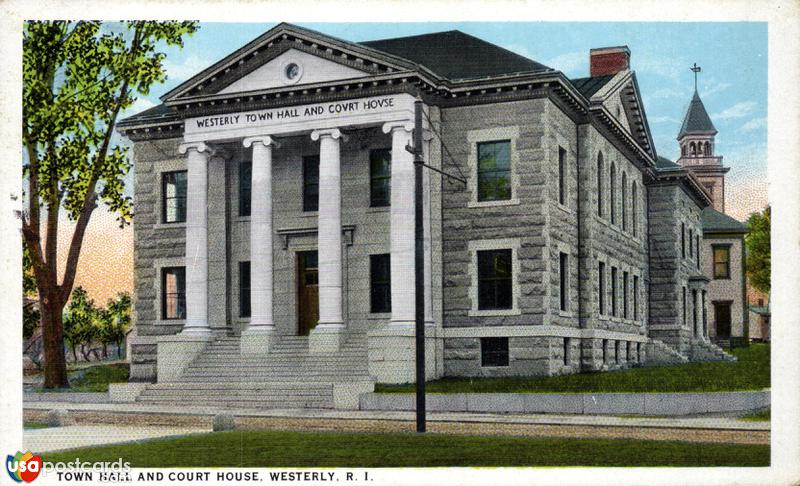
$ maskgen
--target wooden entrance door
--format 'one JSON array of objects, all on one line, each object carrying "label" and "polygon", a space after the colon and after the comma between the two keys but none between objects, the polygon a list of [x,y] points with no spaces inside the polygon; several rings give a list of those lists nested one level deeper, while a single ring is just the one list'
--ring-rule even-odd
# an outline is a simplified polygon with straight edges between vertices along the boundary
[{"label": "wooden entrance door", "polygon": [[298,335],[308,335],[310,331],[317,325],[319,318],[318,266],[318,256],[317,251],[305,251],[297,253],[297,278],[298,328]]},{"label": "wooden entrance door", "polygon": [[714,303],[715,320],[716,328],[716,337],[720,339],[726,339],[731,337],[731,303]]}]

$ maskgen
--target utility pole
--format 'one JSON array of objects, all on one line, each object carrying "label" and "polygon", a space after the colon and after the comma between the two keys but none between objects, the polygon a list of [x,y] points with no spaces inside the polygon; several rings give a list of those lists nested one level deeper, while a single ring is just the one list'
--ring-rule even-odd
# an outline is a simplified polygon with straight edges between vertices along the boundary
[{"label": "utility pole", "polygon": [[414,103],[415,113],[415,122],[413,136],[414,171],[415,181],[414,199],[415,215],[415,329],[416,369],[416,428],[418,433],[426,432],[425,349],[424,290],[424,241],[423,218],[423,168],[424,164],[423,147],[422,112],[422,100],[418,98]]}]

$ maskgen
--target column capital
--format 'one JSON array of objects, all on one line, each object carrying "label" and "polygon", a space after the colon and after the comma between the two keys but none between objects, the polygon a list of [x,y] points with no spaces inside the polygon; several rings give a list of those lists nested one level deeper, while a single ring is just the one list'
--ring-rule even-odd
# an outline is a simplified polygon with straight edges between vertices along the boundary
[{"label": "column capital", "polygon": [[409,120],[404,121],[393,121],[384,123],[382,127],[382,131],[387,134],[395,130],[404,130],[408,132],[412,132],[414,128],[414,122]]},{"label": "column capital", "polygon": [[337,128],[330,128],[332,129],[327,129],[313,130],[310,135],[312,140],[315,141],[319,140],[324,137],[329,137],[335,140],[343,137],[341,131]]},{"label": "column capital", "polygon": [[280,145],[273,137],[267,135],[258,136],[248,137],[244,138],[242,142],[244,147],[248,148],[255,143],[260,143],[266,147],[272,146],[279,149]]},{"label": "column capital", "polygon": [[186,154],[191,148],[199,153],[208,152],[212,151],[211,150],[210,146],[203,142],[190,142],[188,143],[183,143],[178,146],[178,150],[180,154]]}]

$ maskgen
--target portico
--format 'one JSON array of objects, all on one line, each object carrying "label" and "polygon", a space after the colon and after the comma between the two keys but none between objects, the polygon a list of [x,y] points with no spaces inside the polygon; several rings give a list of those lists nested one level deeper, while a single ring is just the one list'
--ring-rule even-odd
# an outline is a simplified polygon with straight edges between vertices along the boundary
[{"label": "portico", "polygon": [[[405,148],[411,143],[414,98],[404,94],[261,111],[187,119],[184,140],[179,150],[187,155],[186,294],[187,310],[186,324],[181,334],[205,339],[213,334],[208,315],[208,187],[208,163],[216,155],[215,148],[225,144],[241,144],[251,155],[251,212],[249,224],[251,318],[241,333],[241,350],[243,354],[266,354],[281,333],[275,322],[275,236],[280,227],[276,222],[274,210],[274,151],[282,148],[281,139],[289,137],[304,140],[303,144],[317,144],[319,156],[318,207],[316,218],[318,269],[319,321],[309,335],[309,350],[314,354],[334,353],[339,349],[350,331],[345,313],[347,288],[343,274],[345,266],[342,215],[342,169],[341,146],[350,131],[372,127],[391,137],[391,199],[389,213],[391,288],[391,314],[387,327],[410,329],[414,321],[414,254],[413,157]],[[426,320],[432,323],[431,302],[430,187],[425,188],[426,280]]]}]

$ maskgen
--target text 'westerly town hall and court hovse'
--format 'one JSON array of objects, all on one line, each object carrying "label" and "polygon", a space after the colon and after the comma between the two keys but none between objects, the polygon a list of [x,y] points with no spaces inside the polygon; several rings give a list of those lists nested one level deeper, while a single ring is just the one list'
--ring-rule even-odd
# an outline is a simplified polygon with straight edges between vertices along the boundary
[{"label": "text 'westerly town hall and court hovse'", "polygon": [[[569,80],[563,73],[459,31],[355,43],[283,23],[162,96],[162,104],[122,121],[118,129],[135,144],[135,334],[131,346],[131,382],[146,382],[138,401],[215,400],[221,387],[251,388],[257,406],[357,408],[359,393],[372,390],[375,383],[414,382],[415,277],[414,272],[413,157],[405,148],[411,144],[414,100],[424,101],[424,157],[431,167],[465,176],[466,185],[426,169],[424,179],[424,302],[428,379],[439,377],[554,375],[621,368],[641,364],[733,359],[713,343],[743,330],[742,226],[723,214],[725,166],[713,152],[715,130],[696,94],[679,135],[683,155],[677,164],[656,155],[627,46],[590,50],[590,77]],[[720,269],[703,222],[713,220],[728,251],[726,288],[713,287]],[[714,292],[731,293],[726,313],[706,310]]]}]

